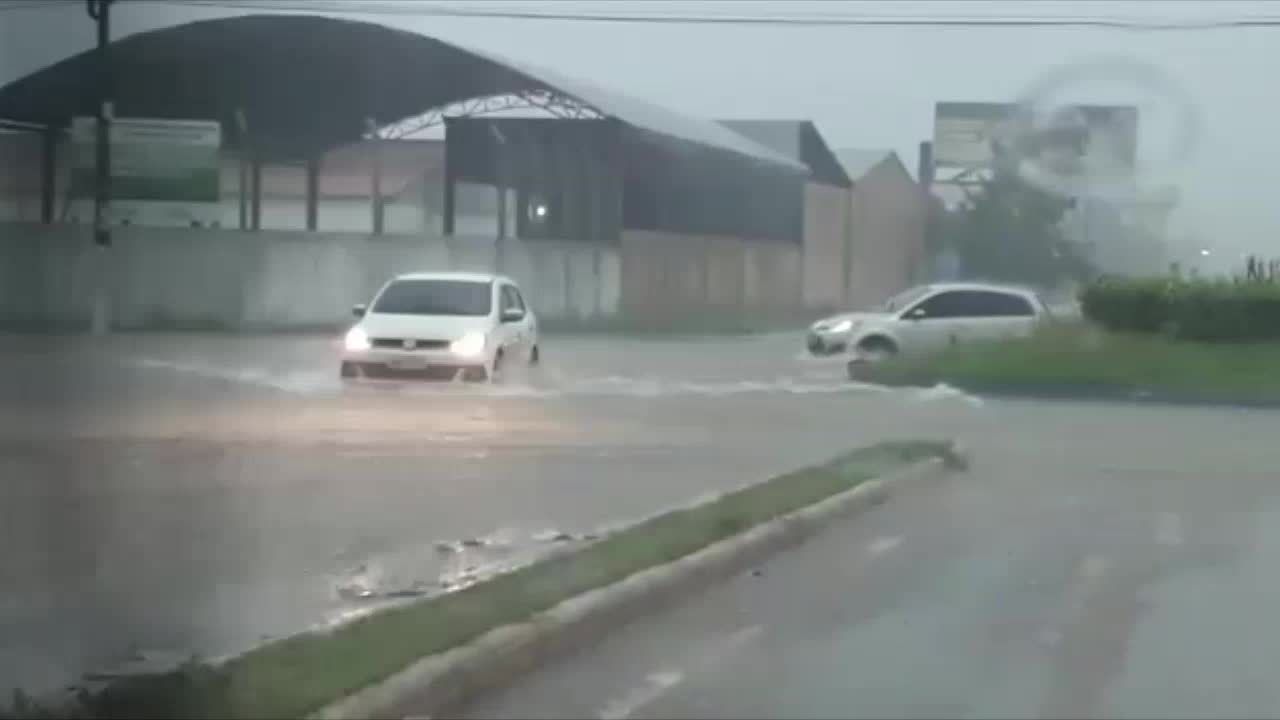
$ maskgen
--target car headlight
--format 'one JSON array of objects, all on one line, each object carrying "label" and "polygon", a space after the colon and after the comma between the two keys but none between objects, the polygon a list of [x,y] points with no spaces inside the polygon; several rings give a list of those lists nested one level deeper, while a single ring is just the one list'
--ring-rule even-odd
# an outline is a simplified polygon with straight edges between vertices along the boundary
[{"label": "car headlight", "polygon": [[466,335],[450,344],[450,351],[457,355],[465,357],[473,357],[482,353],[486,344],[486,337],[484,333],[480,332],[466,333]]},{"label": "car headlight", "polygon": [[361,327],[355,326],[350,329],[346,335],[344,341],[345,348],[349,351],[356,352],[362,352],[370,349],[371,344],[367,334]]},{"label": "car headlight", "polygon": [[827,332],[838,333],[842,333],[850,331],[853,328],[854,324],[852,320],[846,319],[837,322],[828,328]]}]

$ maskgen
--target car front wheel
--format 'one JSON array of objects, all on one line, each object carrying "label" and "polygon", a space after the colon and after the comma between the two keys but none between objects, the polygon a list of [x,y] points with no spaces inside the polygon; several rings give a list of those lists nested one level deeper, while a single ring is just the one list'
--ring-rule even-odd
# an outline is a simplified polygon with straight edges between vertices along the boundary
[{"label": "car front wheel", "polygon": [[881,337],[872,337],[864,340],[857,346],[857,355],[865,362],[872,363],[884,361],[898,354],[897,345],[887,338]]},{"label": "car front wheel", "polygon": [[496,353],[494,357],[488,374],[488,378],[491,382],[500,379],[501,375],[504,358],[504,353],[500,348]]},{"label": "car front wheel", "polygon": [[532,367],[538,365],[540,361],[540,352],[539,348],[536,344],[530,350],[529,359],[529,363]]}]

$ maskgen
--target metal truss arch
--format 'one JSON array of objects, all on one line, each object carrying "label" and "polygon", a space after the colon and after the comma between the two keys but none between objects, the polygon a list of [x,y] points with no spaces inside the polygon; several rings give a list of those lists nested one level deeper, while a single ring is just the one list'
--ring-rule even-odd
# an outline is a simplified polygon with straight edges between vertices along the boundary
[{"label": "metal truss arch", "polygon": [[378,135],[385,139],[398,139],[405,138],[443,124],[445,118],[477,117],[517,110],[536,110],[561,119],[599,119],[606,117],[599,110],[568,96],[550,90],[540,89],[476,97],[432,109],[425,113],[401,120],[381,128]]}]

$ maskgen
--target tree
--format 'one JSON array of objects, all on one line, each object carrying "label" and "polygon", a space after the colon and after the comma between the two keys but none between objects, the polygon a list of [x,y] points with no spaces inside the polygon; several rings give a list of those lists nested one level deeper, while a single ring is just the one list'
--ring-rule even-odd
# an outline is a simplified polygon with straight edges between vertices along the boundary
[{"label": "tree", "polygon": [[1067,238],[1059,224],[1071,205],[1071,201],[1038,188],[1011,172],[997,172],[990,179],[984,180],[961,207],[946,214],[938,228],[943,244],[953,249],[958,256],[965,275],[973,278],[1044,285],[1053,285],[1065,280],[1086,278],[1092,271],[1086,250]]}]

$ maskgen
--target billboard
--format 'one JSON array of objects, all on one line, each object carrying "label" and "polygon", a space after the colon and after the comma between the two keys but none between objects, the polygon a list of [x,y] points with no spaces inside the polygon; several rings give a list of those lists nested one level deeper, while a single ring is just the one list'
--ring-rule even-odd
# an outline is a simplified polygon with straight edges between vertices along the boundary
[{"label": "billboard", "polygon": [[1068,174],[1085,169],[1096,172],[1132,174],[1136,164],[1138,111],[1134,106],[1073,105],[1048,108],[1037,108],[1008,103],[962,102],[938,102],[935,107],[933,146],[935,167],[943,171],[971,171],[989,168],[1006,157],[1020,163],[1030,162],[1059,174]]},{"label": "billboard", "polygon": [[[170,120],[135,118],[119,118],[111,121],[109,131],[111,154],[111,214],[113,222],[136,221],[163,216],[165,224],[209,224],[217,220],[219,211],[221,127],[216,121]],[[96,122],[94,118],[78,117],[73,119],[71,130],[72,154],[71,180],[73,193],[79,198],[92,197],[95,179]]]}]

